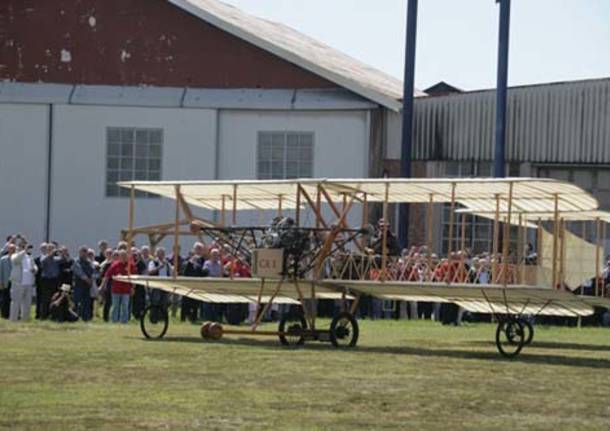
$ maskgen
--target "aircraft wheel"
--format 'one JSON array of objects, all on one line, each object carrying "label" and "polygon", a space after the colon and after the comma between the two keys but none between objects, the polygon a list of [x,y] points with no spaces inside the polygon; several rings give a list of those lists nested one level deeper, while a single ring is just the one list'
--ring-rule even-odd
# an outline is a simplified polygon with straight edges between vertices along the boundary
[{"label": "aircraft wheel", "polygon": [[335,317],[333,319],[330,326],[330,340],[334,347],[354,347],[357,343],[359,335],[359,327],[357,322],[353,315],[348,312],[341,312]]},{"label": "aircraft wheel", "polygon": [[530,321],[523,319],[521,321],[522,325],[523,324],[525,333],[526,335],[524,344],[529,346],[532,342],[534,337],[534,328]]},{"label": "aircraft wheel", "polygon": [[523,323],[520,320],[511,319],[500,322],[498,325],[496,332],[496,345],[501,355],[508,358],[516,357],[520,353],[526,342],[525,332]]},{"label": "aircraft wheel", "polygon": [[281,344],[287,346],[294,346],[303,345],[305,341],[304,334],[303,334],[307,327],[306,321],[303,315],[289,314],[283,316],[280,321],[278,331],[282,333],[279,337]]},{"label": "aircraft wheel", "polygon": [[144,336],[149,339],[161,339],[167,331],[169,323],[167,308],[159,305],[149,305],[144,311],[140,319],[140,327]]},{"label": "aircraft wheel", "polygon": [[[534,335],[534,329],[532,324],[528,320],[522,319],[517,320],[522,324],[524,332],[524,339],[523,345],[530,345],[533,339]],[[515,333],[507,334],[509,343],[513,344],[517,344],[520,342],[518,336],[517,338]]]}]

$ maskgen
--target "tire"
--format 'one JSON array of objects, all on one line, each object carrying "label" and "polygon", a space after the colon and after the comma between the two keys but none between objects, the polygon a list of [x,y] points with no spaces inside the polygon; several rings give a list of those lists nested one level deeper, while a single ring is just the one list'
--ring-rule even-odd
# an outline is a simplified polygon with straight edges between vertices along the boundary
[{"label": "tire", "polygon": [[147,339],[161,339],[166,334],[169,323],[167,308],[159,305],[150,305],[145,308],[140,319],[140,327],[143,334]]},{"label": "tire", "polygon": [[359,327],[357,322],[353,315],[348,312],[341,312],[331,321],[330,330],[330,340],[333,346],[339,348],[355,347],[357,343],[359,335]]},{"label": "tire", "polygon": [[530,321],[522,319],[521,322],[523,324],[526,336],[525,335],[525,340],[524,344],[529,346],[532,342],[534,337],[534,328]]},{"label": "tire", "polygon": [[[279,338],[281,344],[285,346],[298,346],[303,345],[305,341],[304,332],[307,327],[307,322],[302,314],[286,314],[281,318],[278,329],[280,333]],[[288,336],[284,333],[290,334]]]},{"label": "tire", "polygon": [[[523,325],[524,335],[524,340],[523,344],[526,345],[530,345],[533,339],[534,335],[534,330],[533,326],[528,320],[522,319],[518,319],[519,322]],[[513,340],[512,337],[508,339],[509,343],[514,344],[518,344],[519,341],[517,339]]]},{"label": "tire", "polygon": [[523,323],[519,320],[510,319],[510,320],[503,321],[498,324],[496,332],[496,345],[498,350],[501,355],[507,358],[513,358],[518,356],[525,344],[526,339],[524,327]]}]

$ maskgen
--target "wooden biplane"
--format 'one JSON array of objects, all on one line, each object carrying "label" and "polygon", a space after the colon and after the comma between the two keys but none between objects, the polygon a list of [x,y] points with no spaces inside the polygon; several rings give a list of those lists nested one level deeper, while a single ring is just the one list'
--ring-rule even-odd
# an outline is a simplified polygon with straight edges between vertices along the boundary
[{"label": "wooden biplane", "polygon": [[[596,306],[610,308],[610,300],[601,286],[594,296],[577,295],[560,287],[564,260],[560,242],[565,220],[596,220],[599,226],[610,219],[606,213],[599,212],[597,199],[575,185],[551,179],[527,178],[488,179],[393,179],[322,179],[156,182],[124,182],[119,185],[130,189],[129,226],[122,234],[130,242],[139,234],[147,235],[153,246],[169,235],[174,239],[174,273],[172,277],[130,276],[122,278],[133,283],[211,303],[255,303],[258,310],[255,321],[249,329],[237,329],[209,323],[204,324],[201,331],[204,338],[218,338],[225,334],[278,336],[282,344],[299,345],[307,341],[326,341],[337,347],[355,347],[359,334],[356,312],[362,294],[391,301],[419,301],[456,304],[468,311],[493,314],[497,323],[496,344],[500,353],[508,357],[516,356],[533,338],[533,329],[526,316],[589,316]],[[181,277],[177,274],[179,242],[182,235],[194,235],[205,241],[206,237],[223,245],[233,262],[244,260],[253,266],[253,278],[237,278],[231,269],[224,278]],[[375,211],[387,222],[391,205],[400,203],[425,205],[426,220],[417,221],[425,231],[427,254],[418,257],[417,272],[407,258],[392,255],[389,245],[392,235],[386,222],[375,229],[369,225],[369,214]],[[465,226],[463,214],[460,235],[459,221],[460,211],[493,218],[493,237],[489,273],[485,278],[468,276],[465,253]],[[552,281],[545,286],[526,278],[521,252],[526,230],[537,227],[544,219],[553,223]],[[173,222],[152,226],[134,227],[135,197],[138,191],[175,199],[175,216]],[[448,252],[436,262],[432,252],[434,207],[439,204],[449,207]],[[163,338],[168,326],[167,310],[151,303],[141,320],[142,331],[149,338]],[[277,331],[258,330],[263,317],[272,303],[299,304],[302,312],[283,315]],[[316,326],[315,299],[334,299],[340,301],[341,309],[327,329]],[[239,212],[273,215],[273,221],[266,225],[237,225]],[[193,207],[216,211],[216,221],[207,220],[194,215]],[[520,242],[514,254],[510,252],[508,240],[516,227]],[[356,216],[361,220],[357,227],[348,225]],[[601,267],[592,276],[599,285]],[[597,250],[602,253],[598,239]]]}]

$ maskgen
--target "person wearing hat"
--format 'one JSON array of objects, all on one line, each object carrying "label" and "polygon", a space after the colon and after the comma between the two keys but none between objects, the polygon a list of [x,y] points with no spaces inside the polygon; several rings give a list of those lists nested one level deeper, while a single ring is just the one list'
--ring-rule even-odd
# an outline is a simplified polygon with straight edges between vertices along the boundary
[{"label": "person wearing hat", "polygon": [[79,318],[78,314],[74,310],[74,305],[70,296],[71,286],[68,284],[62,284],[57,292],[53,295],[50,307],[50,314],[51,320],[58,322],[76,322]]}]

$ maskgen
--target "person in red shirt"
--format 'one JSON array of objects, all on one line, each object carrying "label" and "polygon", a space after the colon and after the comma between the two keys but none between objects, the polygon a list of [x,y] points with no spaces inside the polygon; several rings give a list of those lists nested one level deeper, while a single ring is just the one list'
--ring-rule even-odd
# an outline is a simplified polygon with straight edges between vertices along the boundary
[{"label": "person in red shirt", "polygon": [[115,280],[114,276],[136,274],[136,269],[134,265],[129,262],[129,257],[126,250],[121,250],[119,253],[119,259],[113,262],[107,271],[105,275],[107,283],[110,283],[112,300],[112,322],[116,323],[120,322],[124,324],[128,323],[129,317],[129,305],[132,289],[131,283]]}]

